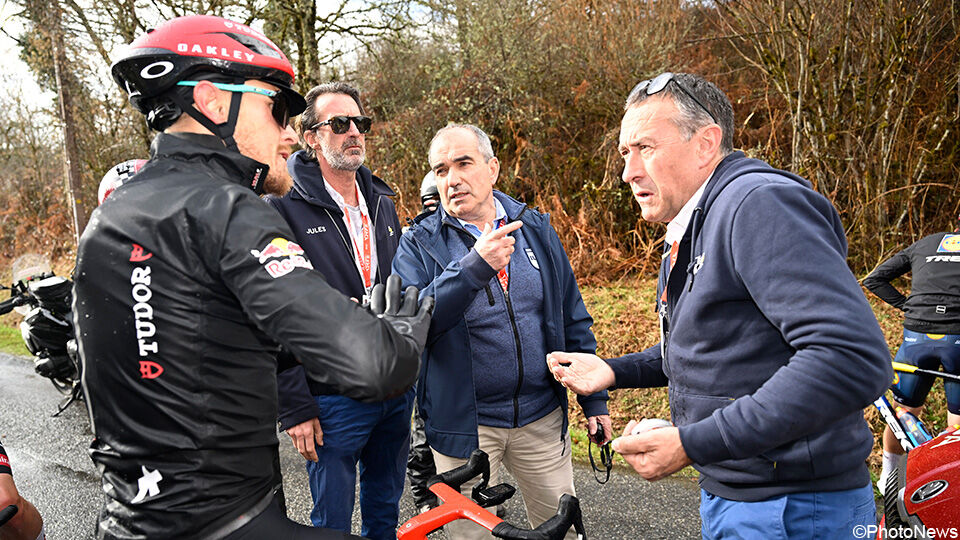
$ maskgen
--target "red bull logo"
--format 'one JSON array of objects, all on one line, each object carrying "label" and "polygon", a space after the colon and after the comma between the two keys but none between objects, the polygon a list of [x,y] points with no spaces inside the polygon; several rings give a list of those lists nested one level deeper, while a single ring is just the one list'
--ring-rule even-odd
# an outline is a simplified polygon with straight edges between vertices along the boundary
[{"label": "red bull logo", "polygon": [[263,250],[251,250],[251,254],[256,257],[261,264],[272,258],[279,258],[294,255],[304,255],[304,251],[297,243],[278,237],[272,240]]},{"label": "red bull logo", "polygon": [[304,249],[297,244],[284,238],[277,237],[261,250],[251,250],[251,254],[257,258],[271,276],[275,278],[288,274],[295,268],[299,267],[313,269],[312,264],[306,259]]}]

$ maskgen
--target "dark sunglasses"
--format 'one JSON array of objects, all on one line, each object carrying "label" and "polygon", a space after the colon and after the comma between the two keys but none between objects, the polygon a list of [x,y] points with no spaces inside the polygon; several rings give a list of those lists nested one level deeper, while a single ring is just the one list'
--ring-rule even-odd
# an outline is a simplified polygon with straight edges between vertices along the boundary
[{"label": "dark sunglasses", "polygon": [[[225,91],[243,93],[256,93],[271,98],[272,102],[271,112],[274,119],[281,127],[286,127],[289,122],[289,107],[287,101],[279,91],[271,90],[266,89],[244,84],[211,83],[215,87]],[[196,86],[199,81],[181,81],[176,84],[179,86]]]},{"label": "dark sunglasses", "polygon": [[372,122],[371,118],[367,116],[334,116],[327,120],[313,125],[309,130],[314,130],[325,125],[330,125],[332,131],[336,134],[344,134],[349,130],[351,121],[356,125],[358,132],[362,134],[369,132]]},{"label": "dark sunglasses", "polygon": [[651,96],[664,90],[671,81],[681,90],[694,101],[710,116],[714,123],[719,124],[716,118],[710,110],[679,81],[673,73],[669,72],[665,72],[654,78],[642,81],[635,86],[634,91],[643,91],[647,96]]}]

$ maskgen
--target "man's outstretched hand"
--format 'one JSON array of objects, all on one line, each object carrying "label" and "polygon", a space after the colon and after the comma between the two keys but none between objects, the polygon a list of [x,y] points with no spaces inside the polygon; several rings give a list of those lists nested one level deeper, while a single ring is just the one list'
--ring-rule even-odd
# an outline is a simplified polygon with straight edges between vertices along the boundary
[{"label": "man's outstretched hand", "polygon": [[574,392],[581,395],[588,395],[605,389],[615,384],[615,376],[613,371],[607,363],[595,355],[584,353],[550,352],[546,357],[548,368],[556,380]]},{"label": "man's outstretched hand", "polygon": [[638,423],[633,419],[625,428],[622,436],[615,439],[612,444],[613,450],[619,453],[641,476],[649,481],[655,481],[666,477],[693,463],[687,455],[682,445],[678,428],[674,427],[668,427],[652,429],[636,435],[630,435],[633,429]]}]

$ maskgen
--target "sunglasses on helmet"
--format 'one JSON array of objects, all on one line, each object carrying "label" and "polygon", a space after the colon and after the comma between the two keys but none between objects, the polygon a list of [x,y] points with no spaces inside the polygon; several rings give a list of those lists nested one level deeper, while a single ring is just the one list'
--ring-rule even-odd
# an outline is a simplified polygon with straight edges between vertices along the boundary
[{"label": "sunglasses on helmet", "polygon": [[651,96],[664,90],[671,81],[682,91],[695,102],[710,116],[714,123],[718,123],[716,118],[710,110],[679,81],[673,73],[669,72],[665,72],[654,78],[642,81],[635,86],[634,91],[643,91],[647,96]]},{"label": "sunglasses on helmet", "polygon": [[332,131],[336,134],[344,134],[349,130],[351,121],[356,125],[358,132],[362,134],[369,132],[372,122],[371,118],[367,116],[334,116],[327,120],[313,125],[309,130],[314,130],[325,125],[330,125]]},{"label": "sunglasses on helmet", "polygon": [[[243,93],[256,93],[271,98],[272,102],[271,112],[274,119],[282,128],[288,125],[290,116],[288,103],[284,96],[278,91],[266,89],[244,84],[210,83],[217,88],[225,91]],[[191,87],[197,86],[200,81],[180,81],[176,85]]]}]

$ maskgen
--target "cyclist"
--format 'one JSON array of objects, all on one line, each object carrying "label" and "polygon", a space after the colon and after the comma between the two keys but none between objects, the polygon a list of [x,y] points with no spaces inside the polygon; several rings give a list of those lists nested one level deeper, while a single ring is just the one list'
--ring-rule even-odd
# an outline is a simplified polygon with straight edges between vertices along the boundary
[{"label": "cyclist", "polygon": [[[954,232],[940,232],[924,237],[879,265],[863,282],[870,291],[889,304],[904,311],[903,342],[897,352],[895,361],[937,371],[942,366],[949,373],[960,374],[960,234],[959,230]],[[892,388],[895,401],[915,414],[919,414],[934,381],[933,376],[905,373],[899,373],[898,381]],[[904,452],[890,428],[886,426],[883,436],[883,453],[881,473],[878,482],[878,490],[884,494],[887,479]],[[948,425],[960,424],[960,382],[945,381],[948,410]],[[912,274],[911,293],[906,297],[890,282],[908,272]]]},{"label": "cyclist", "polygon": [[95,210],[79,244],[73,309],[83,365],[83,381],[95,439],[89,453],[101,472],[105,497],[97,528],[97,538],[345,538],[350,536],[296,524],[285,517],[279,475],[276,372],[279,344],[302,361],[310,381],[359,400],[384,400],[406,391],[416,378],[433,300],[425,298],[418,312],[415,288],[401,298],[397,279],[375,289],[368,310],[333,290],[307,260],[281,216],[257,197],[258,192],[289,181],[284,162],[296,137],[287,120],[304,109],[305,101],[292,87],[295,72],[283,53],[258,30],[219,17],[191,16],[170,20],[135,40],[112,67],[113,76],[157,134],[148,163]]},{"label": "cyclist", "polygon": [[42,540],[46,538],[42,519],[34,505],[20,495],[14,482],[9,460],[4,447],[0,443],[0,512],[11,505],[17,506],[17,512],[10,520],[0,527],[0,540]]},{"label": "cyclist", "polygon": [[102,179],[98,189],[98,205],[103,203],[105,199],[109,196],[121,185],[133,177],[147,161],[143,159],[132,159],[117,164],[109,169]]}]

